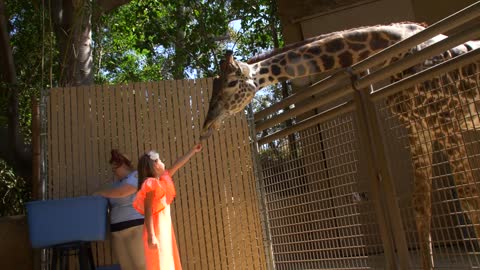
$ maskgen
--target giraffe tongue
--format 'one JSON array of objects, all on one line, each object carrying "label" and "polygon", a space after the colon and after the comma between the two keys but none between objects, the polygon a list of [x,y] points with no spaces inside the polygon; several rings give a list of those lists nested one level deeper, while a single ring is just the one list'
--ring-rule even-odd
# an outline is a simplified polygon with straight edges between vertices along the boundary
[{"label": "giraffe tongue", "polygon": [[206,133],[200,136],[200,140],[205,140],[209,138],[212,134],[213,133],[213,129],[211,126]]}]

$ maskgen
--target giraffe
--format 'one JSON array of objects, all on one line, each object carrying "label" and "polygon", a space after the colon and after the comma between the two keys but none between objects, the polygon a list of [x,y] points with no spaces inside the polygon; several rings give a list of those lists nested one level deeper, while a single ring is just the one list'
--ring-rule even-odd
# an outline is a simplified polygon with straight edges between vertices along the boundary
[{"label": "giraffe", "polygon": [[[387,104],[392,112],[407,128],[414,173],[414,185],[412,197],[412,203],[420,248],[420,255],[423,269],[434,269],[431,235],[432,207],[431,203],[432,183],[432,143],[436,141],[447,155],[456,185],[458,197],[474,228],[476,235],[480,238],[480,190],[475,182],[467,156],[464,142],[460,131],[471,128],[471,123],[462,116],[467,111],[475,111],[473,98],[478,98],[479,78],[473,79],[469,77],[479,71],[478,62],[441,77],[405,90],[387,98]],[[215,79],[208,112],[201,133],[201,139],[206,140],[214,130],[219,128],[223,120],[241,111],[252,99],[257,91],[269,85],[279,82],[321,73],[350,66],[391,45],[423,30],[425,25],[409,22],[355,28],[319,36],[289,47],[279,52],[270,54],[248,63],[234,60],[232,54],[227,54],[221,65],[220,77]],[[480,41],[469,41],[406,71],[403,76],[455,56],[480,47]],[[447,36],[440,35],[426,42],[383,62],[380,66],[384,66],[403,57],[407,54],[430,45]],[[449,86],[432,91],[433,87],[449,81]],[[470,91],[471,87],[477,87],[476,91]],[[399,74],[392,77],[398,79]]]}]

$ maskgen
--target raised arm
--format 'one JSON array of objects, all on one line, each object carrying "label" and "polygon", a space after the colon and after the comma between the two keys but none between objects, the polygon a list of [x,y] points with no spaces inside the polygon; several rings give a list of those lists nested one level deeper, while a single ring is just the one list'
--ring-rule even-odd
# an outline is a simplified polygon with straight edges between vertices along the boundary
[{"label": "raised arm", "polygon": [[184,155],[178,158],[168,171],[170,174],[170,176],[172,176],[182,167],[188,162],[193,155],[201,151],[202,149],[202,144],[199,143],[194,146]]}]

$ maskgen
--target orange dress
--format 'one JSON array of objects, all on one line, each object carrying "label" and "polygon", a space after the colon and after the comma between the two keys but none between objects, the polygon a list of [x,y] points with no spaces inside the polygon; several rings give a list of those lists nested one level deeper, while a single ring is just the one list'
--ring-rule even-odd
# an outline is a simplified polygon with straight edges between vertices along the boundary
[{"label": "orange dress", "polygon": [[182,269],[174,232],[170,214],[170,206],[176,194],[174,185],[172,179],[166,170],[159,179],[153,178],[147,178],[144,182],[139,190],[133,203],[133,207],[140,213],[144,215],[144,203],[147,192],[154,191],[154,196],[152,206],[152,215],[155,234],[158,240],[158,245],[156,249],[150,248],[148,244],[148,237],[146,228],[143,229],[143,236],[146,264],[146,270],[177,270]]}]

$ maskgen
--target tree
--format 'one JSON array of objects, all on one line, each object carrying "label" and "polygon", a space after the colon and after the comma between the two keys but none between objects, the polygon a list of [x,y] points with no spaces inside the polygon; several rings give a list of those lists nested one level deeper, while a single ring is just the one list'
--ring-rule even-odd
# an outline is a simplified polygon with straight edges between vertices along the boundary
[{"label": "tree", "polygon": [[[278,31],[279,22],[275,15],[273,1],[201,0],[194,1],[180,0],[45,0],[41,1],[19,0],[0,0],[0,134],[9,139],[0,141],[0,160],[5,160],[16,174],[28,180],[31,176],[31,151],[29,146],[31,139],[31,98],[38,98],[40,90],[58,86],[75,86],[94,83],[108,83],[204,77],[210,77],[217,74],[218,55],[223,55],[223,50],[236,45],[238,57],[245,59],[261,51],[274,47],[275,41],[270,37],[273,24]],[[235,33],[229,26],[229,22],[240,20],[244,29],[241,33]],[[277,43],[281,46],[281,38]]]}]

